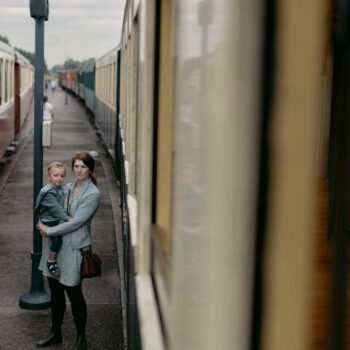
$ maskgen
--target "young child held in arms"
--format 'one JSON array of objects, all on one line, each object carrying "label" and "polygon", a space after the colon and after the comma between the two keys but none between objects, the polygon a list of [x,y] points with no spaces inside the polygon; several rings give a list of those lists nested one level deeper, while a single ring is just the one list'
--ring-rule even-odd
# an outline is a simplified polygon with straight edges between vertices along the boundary
[{"label": "young child held in arms", "polygon": [[[66,211],[64,210],[65,196],[62,186],[66,175],[64,164],[59,162],[53,162],[48,167],[47,172],[48,184],[42,188],[36,200],[35,209],[42,224],[51,227],[55,226],[64,221],[68,221],[69,217]],[[62,236],[53,236],[51,239],[50,251],[49,252],[47,264],[48,269],[53,276],[58,277],[60,276],[60,271],[56,261],[57,255],[62,244]]]}]

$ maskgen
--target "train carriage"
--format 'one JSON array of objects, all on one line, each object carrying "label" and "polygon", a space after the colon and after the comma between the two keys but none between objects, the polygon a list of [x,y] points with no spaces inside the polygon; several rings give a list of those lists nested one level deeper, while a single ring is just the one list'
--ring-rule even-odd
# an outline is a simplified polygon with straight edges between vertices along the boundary
[{"label": "train carriage", "polygon": [[33,95],[33,68],[27,59],[7,44],[0,42],[0,157],[3,157],[10,144],[14,139],[16,135],[20,130],[22,125],[31,106]]},{"label": "train carriage", "polygon": [[111,50],[101,57],[96,60],[95,71],[95,122],[101,134],[109,153],[114,157],[116,134],[117,121],[116,114],[116,97],[117,75],[117,58],[119,49],[116,47]]},{"label": "train carriage", "polygon": [[58,73],[58,82],[59,86],[60,86],[65,89],[67,88],[67,72],[65,71],[61,71],[59,72]]},{"label": "train carriage", "polygon": [[[269,2],[207,0],[190,2],[127,0],[125,8],[121,45],[119,131],[118,155],[122,190],[123,230],[126,248],[124,256],[130,348],[155,349],[323,349],[330,343],[333,349],[346,348],[348,341],[343,330],[350,328],[347,322],[346,291],[346,259],[332,258],[337,242],[328,231],[329,215],[338,221],[341,237],[346,232],[334,196],[342,192],[329,174],[339,174],[346,160],[339,152],[346,138],[334,121],[342,117],[330,112],[332,102],[344,104],[337,109],[348,112],[341,97],[347,91],[345,81],[338,88],[339,95],[331,98],[332,86],[341,76],[332,77],[333,68],[347,70],[346,47],[341,54],[337,46],[345,34],[349,8],[334,0],[333,9],[324,2],[311,1],[301,5],[292,0],[283,3]],[[337,262],[343,274],[329,268]],[[337,36],[330,46],[325,38],[333,38],[333,28]],[[329,195],[332,204],[328,213],[327,200]],[[336,18],[336,26],[332,25],[331,18]]]},{"label": "train carriage", "polygon": [[[120,45],[99,58],[90,74],[89,99],[85,83],[85,103],[94,114],[96,123],[108,151],[114,159],[121,188],[123,263],[121,270],[129,349],[180,349],[299,350],[348,349],[350,342],[348,275],[348,224],[350,168],[348,164],[349,134],[349,87],[350,0],[321,2],[314,0],[301,4],[292,0],[276,2],[209,0],[194,1],[126,0]],[[87,105],[94,95],[93,107]]]},{"label": "train carriage", "polygon": [[88,110],[93,114],[95,113],[95,65],[91,65],[93,66],[86,67],[82,70],[83,78],[84,79],[83,86],[85,97],[85,104]]},{"label": "train carriage", "polygon": [[2,42],[0,42],[0,115],[0,157],[2,157],[11,141],[13,140],[15,132],[14,119],[14,76],[15,54],[14,49]]},{"label": "train carriage", "polygon": [[70,69],[66,71],[66,83],[67,89],[71,91],[74,95],[78,96],[78,87],[77,74],[78,70],[76,69]]},{"label": "train carriage", "polygon": [[77,74],[78,92],[78,96],[83,100],[85,100],[85,93],[84,76],[84,72],[82,71],[78,71]]},{"label": "train carriage", "polygon": [[29,111],[33,99],[33,95],[34,73],[33,67],[30,63],[24,56],[17,52],[16,54],[15,67],[15,98],[18,100],[15,103],[16,107],[15,122],[15,133],[17,134],[20,130],[23,123],[26,118]]}]

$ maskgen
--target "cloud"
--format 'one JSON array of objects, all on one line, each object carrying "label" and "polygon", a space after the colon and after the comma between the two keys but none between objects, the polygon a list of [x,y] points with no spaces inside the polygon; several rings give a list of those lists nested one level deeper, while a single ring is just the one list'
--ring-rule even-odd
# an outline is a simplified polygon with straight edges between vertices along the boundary
[{"label": "cloud", "polygon": [[[49,20],[45,22],[45,58],[49,68],[56,64],[62,64],[67,57],[79,60],[83,60],[92,57],[98,57],[119,44],[125,3],[125,0],[106,0],[102,1],[90,0],[49,0]],[[12,45],[19,47],[34,53],[35,37],[35,21],[30,16],[29,5],[29,1],[17,0],[0,0],[0,35],[7,36]]]}]

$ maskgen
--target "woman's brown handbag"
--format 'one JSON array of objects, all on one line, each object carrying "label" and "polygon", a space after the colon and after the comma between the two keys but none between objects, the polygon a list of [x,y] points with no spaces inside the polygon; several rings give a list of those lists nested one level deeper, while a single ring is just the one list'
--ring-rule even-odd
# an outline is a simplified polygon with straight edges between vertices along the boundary
[{"label": "woman's brown handbag", "polygon": [[81,265],[81,277],[83,278],[87,278],[100,277],[102,274],[102,262],[99,256],[96,254],[90,249],[91,250],[82,251],[82,255],[83,257]]}]

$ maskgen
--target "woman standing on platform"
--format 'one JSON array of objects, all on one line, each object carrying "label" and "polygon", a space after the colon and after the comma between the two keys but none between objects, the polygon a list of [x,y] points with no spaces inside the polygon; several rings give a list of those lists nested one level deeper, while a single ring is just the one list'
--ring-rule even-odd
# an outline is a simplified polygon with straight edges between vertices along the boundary
[{"label": "woman standing on platform", "polygon": [[60,224],[54,227],[48,227],[42,224],[38,225],[42,237],[50,237],[58,235],[62,235],[63,239],[63,243],[60,251],[57,257],[57,262],[61,269],[61,273],[60,277],[53,277],[47,269],[46,264],[48,249],[45,243],[43,253],[40,263],[39,268],[48,279],[48,282],[51,293],[51,313],[52,325],[51,330],[47,338],[42,340],[37,343],[37,347],[43,347],[62,342],[62,333],[61,329],[66,306],[65,297],[65,291],[66,291],[70,301],[77,334],[75,345],[73,349],[78,350],[87,349],[87,344],[85,336],[85,331],[87,320],[87,306],[82,291],[80,272],[82,257],[81,251],[89,249],[91,242],[91,222],[94,215],[98,208],[100,199],[100,192],[96,186],[96,179],[93,173],[95,166],[95,162],[92,156],[87,152],[80,152],[72,157],[72,167],[75,177],[75,182],[66,186],[67,192],[67,210],[72,219],[68,222]]}]

